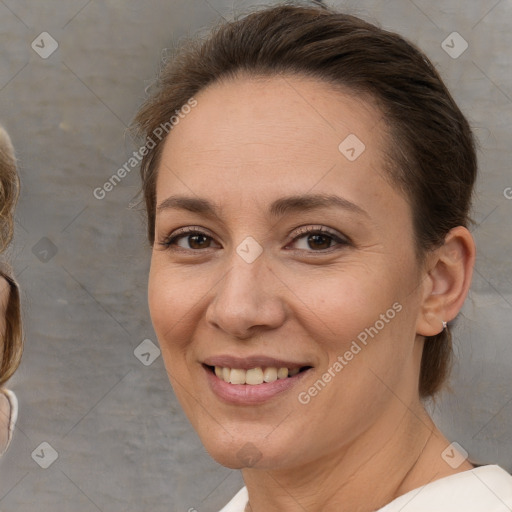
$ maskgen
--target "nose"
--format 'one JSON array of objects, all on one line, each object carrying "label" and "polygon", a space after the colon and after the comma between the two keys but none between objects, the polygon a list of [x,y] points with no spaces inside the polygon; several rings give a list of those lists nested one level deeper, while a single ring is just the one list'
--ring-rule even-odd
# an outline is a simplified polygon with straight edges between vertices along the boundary
[{"label": "nose", "polygon": [[282,293],[286,287],[271,268],[263,252],[255,261],[248,263],[235,253],[230,261],[231,265],[223,278],[215,289],[215,294],[206,311],[206,319],[209,325],[222,330],[227,334],[238,339],[246,339],[264,331],[278,328],[285,321],[286,313]]}]

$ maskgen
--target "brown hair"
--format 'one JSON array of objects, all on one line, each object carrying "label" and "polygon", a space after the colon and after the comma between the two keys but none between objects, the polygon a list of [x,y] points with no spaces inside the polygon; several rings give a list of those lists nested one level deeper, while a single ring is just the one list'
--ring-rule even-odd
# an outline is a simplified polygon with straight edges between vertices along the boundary
[{"label": "brown hair", "polygon": [[2,354],[0,365],[0,386],[4,385],[17,369],[20,363],[23,350],[23,339],[20,300],[20,296],[18,284],[12,276],[12,272],[3,268],[0,272],[0,276],[4,278],[9,287],[9,293],[5,316],[5,330],[3,335]]},{"label": "brown hair", "polygon": [[[20,295],[18,285],[9,266],[3,262],[0,266],[0,277],[4,278],[9,288],[9,292],[5,318],[5,332],[0,334],[2,338],[0,357],[0,386],[5,384],[19,366],[23,349],[23,338],[20,305]],[[12,239],[14,222],[14,210],[19,194],[19,182],[14,151],[10,138],[0,125],[0,252],[4,251]]]},{"label": "brown hair", "polygon": [[[295,74],[315,78],[338,87],[376,100],[383,114],[392,143],[388,144],[385,163],[390,179],[404,194],[412,207],[416,250],[419,262],[423,262],[428,251],[441,245],[450,228],[470,223],[469,212],[477,167],[475,143],[471,129],[433,65],[421,51],[402,37],[353,16],[341,13],[322,5],[307,6],[291,4],[260,9],[240,19],[215,27],[205,40],[192,39],[183,44],[173,59],[165,63],[150,95],[137,114],[133,126],[138,135],[149,138],[193,96],[210,84],[225,78],[235,78],[242,72],[255,76],[270,77],[283,73]],[[452,353],[451,333],[449,327],[439,334],[426,338],[422,356],[419,390],[421,398],[433,396],[441,387],[449,373]],[[142,192],[146,208],[149,243],[154,244],[156,196],[156,173],[165,138],[161,138],[141,161]]]},{"label": "brown hair", "polygon": [[3,252],[12,239],[14,222],[14,209],[18,199],[19,193],[19,178],[17,172],[15,154],[10,138],[5,130],[0,125],[0,252]]}]

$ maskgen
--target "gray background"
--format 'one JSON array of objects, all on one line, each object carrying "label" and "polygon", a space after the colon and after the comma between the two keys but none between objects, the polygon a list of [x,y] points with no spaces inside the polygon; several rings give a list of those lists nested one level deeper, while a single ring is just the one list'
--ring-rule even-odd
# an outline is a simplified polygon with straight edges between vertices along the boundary
[{"label": "gray background", "polygon": [[[21,367],[9,384],[19,397],[20,415],[12,446],[0,463],[0,511],[72,511],[79,512],[219,510],[243,483],[238,472],[221,467],[209,458],[179,407],[168,382],[161,356],[146,367],[133,353],[144,338],[156,341],[148,315],[146,290],[149,255],[141,213],[130,206],[139,188],[136,169],[101,201],[91,194],[125,163],[134,147],[123,134],[159,65],[162,49],[177,44],[183,36],[196,33],[258,2],[123,0],[0,0],[0,121],[10,132],[20,160],[22,194],[17,213],[15,242],[8,253],[23,291],[26,349]],[[512,325],[511,232],[512,201],[503,192],[512,185],[510,168],[512,1],[404,0],[384,1],[368,0],[330,3],[416,41],[432,59],[475,129],[480,145],[480,175],[473,217],[479,222],[472,230],[477,242],[478,256],[472,289],[454,334],[458,361],[452,377],[453,394],[443,393],[432,413],[447,436],[464,447],[475,460],[498,463],[512,471],[512,357],[510,329]],[[45,30],[60,44],[50,58],[42,59],[30,45]],[[440,45],[455,30],[470,44],[467,50],[455,60]],[[48,442],[59,455],[48,469],[40,468],[31,454],[51,454],[41,443]]]}]

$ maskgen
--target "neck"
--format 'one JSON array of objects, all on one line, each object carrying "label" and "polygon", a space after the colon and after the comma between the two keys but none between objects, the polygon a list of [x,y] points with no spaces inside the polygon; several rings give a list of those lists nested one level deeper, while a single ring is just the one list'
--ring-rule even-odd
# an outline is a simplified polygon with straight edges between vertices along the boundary
[{"label": "neck", "polygon": [[440,456],[449,443],[436,427],[420,402],[408,406],[401,405],[401,415],[394,410],[374,426],[346,446],[330,451],[317,459],[306,463],[300,467],[272,470],[244,469],[242,473],[249,495],[250,504],[246,510],[251,512],[294,511],[301,508],[310,512],[371,512],[379,509],[397,497],[439,478],[473,468],[468,462],[453,470]]}]

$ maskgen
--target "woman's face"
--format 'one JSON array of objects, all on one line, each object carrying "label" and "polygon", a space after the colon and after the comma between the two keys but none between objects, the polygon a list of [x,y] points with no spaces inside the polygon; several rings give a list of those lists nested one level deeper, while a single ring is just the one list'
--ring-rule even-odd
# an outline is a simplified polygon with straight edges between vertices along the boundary
[{"label": "woman's face", "polygon": [[[295,76],[258,80],[246,77],[208,87],[196,96],[197,104],[167,137],[158,172],[156,229],[149,282],[150,312],[171,383],[187,415],[210,454],[226,467],[294,467],[344,450],[364,432],[374,431],[386,439],[404,406],[417,400],[417,384],[422,344],[415,330],[421,310],[421,274],[414,252],[411,210],[406,200],[388,181],[383,167],[383,149],[387,141],[381,113],[369,102],[336,91],[325,83]],[[310,197],[338,199],[323,203]],[[239,384],[245,379],[257,384]]]}]

